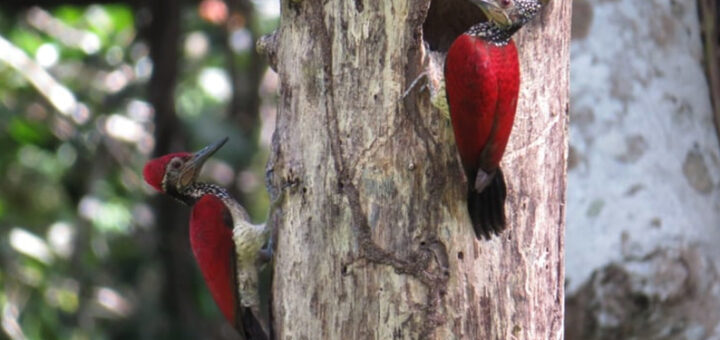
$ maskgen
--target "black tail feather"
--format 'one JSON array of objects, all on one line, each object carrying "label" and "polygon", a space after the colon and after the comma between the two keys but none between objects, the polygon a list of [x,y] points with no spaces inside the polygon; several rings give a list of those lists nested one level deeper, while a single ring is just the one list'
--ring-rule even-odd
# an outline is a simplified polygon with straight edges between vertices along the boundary
[{"label": "black tail feather", "polygon": [[270,339],[260,320],[257,317],[250,308],[239,307],[243,309],[241,317],[242,329],[238,329],[245,340],[266,340]]},{"label": "black tail feather", "polygon": [[467,203],[468,210],[475,234],[478,239],[484,238],[489,239],[494,235],[501,233],[506,227],[505,207],[506,191],[506,186],[503,174],[499,167],[495,172],[491,181],[483,191],[478,193],[474,188],[474,179],[468,179],[469,184]]}]

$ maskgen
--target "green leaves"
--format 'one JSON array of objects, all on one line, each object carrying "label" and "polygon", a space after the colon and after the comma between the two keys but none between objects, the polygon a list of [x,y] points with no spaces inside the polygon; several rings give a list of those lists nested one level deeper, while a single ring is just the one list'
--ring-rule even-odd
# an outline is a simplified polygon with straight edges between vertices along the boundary
[{"label": "green leaves", "polygon": [[[159,290],[165,287],[163,267],[168,260],[159,256],[162,246],[177,247],[167,244],[154,211],[148,202],[148,188],[142,183],[141,170],[155,143],[154,132],[169,128],[155,125],[155,111],[148,96],[149,79],[157,66],[170,60],[150,60],[150,42],[140,36],[134,7],[120,3],[110,5],[35,7],[16,13],[0,13],[0,38],[22,51],[22,63],[13,64],[0,57],[0,235],[0,309],[16,311],[3,317],[4,324],[16,323],[19,336],[33,339],[159,338],[167,335],[159,325],[168,322]],[[197,2],[183,8],[177,78],[174,99],[179,125],[191,148],[223,135],[231,136],[233,148],[220,156],[211,175],[224,178],[228,186],[239,187],[255,220],[264,218],[267,201],[262,179],[266,155],[258,152],[260,124],[239,128],[239,114],[259,120],[253,106],[230,107],[234,99],[236,104],[257,101],[257,85],[248,79],[260,77],[265,69],[253,55],[254,38],[275,28],[278,16],[258,16],[242,13],[247,22],[234,28],[206,22],[198,16]],[[188,287],[188,299],[203,306],[195,313],[221,318],[198,273],[192,272],[199,284]],[[106,307],[115,301],[128,311],[141,300],[143,308],[135,314],[115,313]],[[232,32],[242,32],[240,48],[234,50],[229,37]],[[264,89],[271,98],[276,90],[273,86]],[[192,34],[201,40],[186,44]],[[243,88],[240,96],[234,86]],[[250,169],[238,174],[238,168]]]}]

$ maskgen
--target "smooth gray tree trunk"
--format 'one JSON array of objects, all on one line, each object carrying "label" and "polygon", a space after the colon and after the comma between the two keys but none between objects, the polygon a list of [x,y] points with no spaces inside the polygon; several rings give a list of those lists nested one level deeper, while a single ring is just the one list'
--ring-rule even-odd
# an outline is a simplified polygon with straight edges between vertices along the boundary
[{"label": "smooth gray tree trunk", "polygon": [[[718,54],[703,52],[700,17],[717,18],[717,12],[707,13],[717,1],[626,0],[610,1],[575,0],[573,4],[572,97],[569,173],[567,247],[567,340],[621,339],[694,340],[720,339],[720,147],[711,102],[713,77],[718,67]],[[708,63],[709,79],[703,69],[703,63]]]}]

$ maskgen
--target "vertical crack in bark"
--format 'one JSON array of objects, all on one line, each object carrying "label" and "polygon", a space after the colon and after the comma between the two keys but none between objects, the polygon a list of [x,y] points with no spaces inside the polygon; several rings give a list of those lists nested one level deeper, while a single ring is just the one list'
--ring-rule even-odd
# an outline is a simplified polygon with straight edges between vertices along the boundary
[{"label": "vertical crack in bark", "polygon": [[[437,253],[445,251],[444,258],[448,258],[445,247],[433,234],[428,242],[423,242],[418,250],[410,251],[406,258],[402,258],[396,253],[383,249],[372,240],[372,234],[366,215],[361,207],[360,193],[353,182],[355,175],[354,169],[348,168],[341,148],[340,129],[335,104],[333,70],[332,31],[326,25],[324,18],[324,9],[315,2],[311,2],[314,8],[310,11],[316,15],[319,20],[309,20],[310,24],[315,26],[312,31],[320,33],[319,42],[321,46],[323,55],[323,68],[325,99],[325,116],[327,123],[330,150],[341,191],[348,201],[351,214],[352,227],[356,233],[357,242],[360,247],[360,259],[365,259],[373,263],[392,266],[396,273],[408,275],[418,280],[428,289],[427,300],[424,306],[417,306],[423,311],[426,321],[423,323],[420,336],[424,338],[430,336],[436,327],[446,322],[443,314],[438,310],[449,278],[446,266],[443,270],[443,261],[439,260],[436,268],[431,269],[431,260],[444,257]],[[429,151],[428,139],[433,142],[435,150],[438,146],[425,126],[419,128],[417,124],[413,124],[415,132],[420,134]],[[339,209],[335,203],[335,209]]]}]

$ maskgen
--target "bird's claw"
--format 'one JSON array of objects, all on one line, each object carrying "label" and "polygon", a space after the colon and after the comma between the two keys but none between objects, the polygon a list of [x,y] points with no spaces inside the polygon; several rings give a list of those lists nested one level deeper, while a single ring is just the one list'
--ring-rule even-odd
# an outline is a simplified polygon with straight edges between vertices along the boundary
[{"label": "bird's claw", "polygon": [[[449,108],[446,97],[444,82],[442,82],[438,85],[433,85],[428,70],[419,74],[411,83],[402,95],[401,100],[405,100],[416,87],[420,92],[425,91],[429,91],[431,96],[431,102],[433,106],[437,108],[446,119],[450,119]],[[422,85],[418,85],[423,78],[426,80]]]},{"label": "bird's claw", "polygon": [[272,250],[269,246],[265,248],[261,248],[258,252],[258,261],[263,264],[268,263],[272,260]]},{"label": "bird's claw", "polygon": [[[404,92],[400,100],[404,100],[412,91],[415,87],[417,87],[421,79],[423,78],[427,79],[428,77],[428,72],[422,72],[415,78]],[[428,89],[428,83],[426,80],[425,84],[421,85],[419,89],[421,91]]]}]

